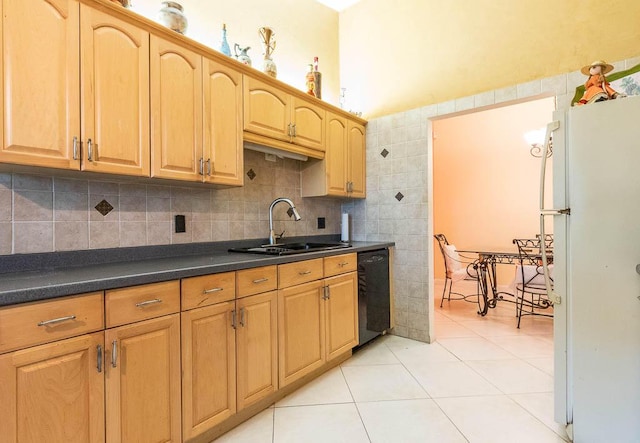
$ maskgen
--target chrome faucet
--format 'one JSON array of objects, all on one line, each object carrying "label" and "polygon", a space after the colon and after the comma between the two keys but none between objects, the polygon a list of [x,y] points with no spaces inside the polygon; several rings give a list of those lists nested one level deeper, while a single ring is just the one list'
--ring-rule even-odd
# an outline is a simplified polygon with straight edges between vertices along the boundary
[{"label": "chrome faucet", "polygon": [[275,199],[271,204],[269,208],[269,227],[270,231],[269,238],[269,244],[272,245],[276,244],[276,235],[273,229],[273,209],[276,204],[280,202],[285,202],[290,206],[293,217],[295,221],[301,220],[301,218],[295,207],[294,203],[290,199],[281,197]]}]

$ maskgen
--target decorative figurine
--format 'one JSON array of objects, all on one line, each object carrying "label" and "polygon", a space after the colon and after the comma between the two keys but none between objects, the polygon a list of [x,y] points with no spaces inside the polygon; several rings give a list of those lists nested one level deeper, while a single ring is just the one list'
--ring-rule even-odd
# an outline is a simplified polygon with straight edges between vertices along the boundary
[{"label": "decorative figurine", "polygon": [[264,51],[263,72],[276,79],[277,73],[277,68],[271,57],[271,55],[275,49],[276,46],[275,35],[274,31],[268,27],[261,27],[258,31],[260,37],[262,41],[264,47]]},{"label": "decorative figurine", "polygon": [[230,47],[229,47],[226,35],[227,31],[226,28],[226,24],[223,24],[222,31],[222,37],[220,47],[220,52],[228,56],[231,56]]},{"label": "decorative figurine", "polygon": [[581,72],[589,77],[585,84],[585,92],[582,98],[575,104],[579,106],[596,102],[625,97],[626,95],[615,91],[606,80],[605,75],[613,70],[613,66],[601,60],[600,60],[582,68]]},{"label": "decorative figurine", "polygon": [[[234,46],[234,50],[235,58],[240,62],[246,65],[251,66],[251,60],[247,52],[250,48],[248,45],[246,48],[239,47],[241,46],[235,42]],[[240,52],[240,54],[238,54],[238,49]]]}]

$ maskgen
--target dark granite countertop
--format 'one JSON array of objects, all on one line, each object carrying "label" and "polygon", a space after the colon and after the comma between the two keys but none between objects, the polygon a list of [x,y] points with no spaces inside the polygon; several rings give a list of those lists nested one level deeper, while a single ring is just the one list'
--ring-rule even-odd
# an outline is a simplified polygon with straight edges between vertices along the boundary
[{"label": "dark granite countertop", "polygon": [[[231,247],[243,247],[257,242],[252,241],[209,243],[101,250],[7,256],[0,257],[0,306],[22,303],[84,293],[210,274],[292,262],[328,256],[386,248],[395,245],[391,242],[352,242],[349,248],[282,256],[226,252]],[[321,240],[328,240],[325,235]]]}]

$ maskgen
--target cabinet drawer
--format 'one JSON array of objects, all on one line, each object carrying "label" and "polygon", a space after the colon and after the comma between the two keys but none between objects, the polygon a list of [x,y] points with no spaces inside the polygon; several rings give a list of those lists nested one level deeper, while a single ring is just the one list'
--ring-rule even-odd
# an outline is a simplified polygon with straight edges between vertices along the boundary
[{"label": "cabinet drawer", "polygon": [[277,288],[277,266],[268,266],[263,267],[238,271],[236,276],[237,280],[237,298],[273,290]]},{"label": "cabinet drawer", "polygon": [[181,283],[182,310],[186,310],[232,300],[235,298],[235,289],[236,277],[235,272],[222,273],[183,279]]},{"label": "cabinet drawer", "polygon": [[287,264],[279,265],[278,269],[279,275],[279,288],[284,288],[324,278],[323,277],[323,258],[308,260]]},{"label": "cabinet drawer", "polygon": [[0,353],[58,340],[99,330],[104,329],[104,305],[102,292],[81,295],[48,301],[30,303],[11,307],[0,308]]},{"label": "cabinet drawer", "polygon": [[354,271],[357,269],[357,253],[348,253],[350,254],[345,254],[334,256],[324,258],[324,276],[328,277]]},{"label": "cabinet drawer", "polygon": [[105,291],[106,324],[107,328],[179,312],[180,308],[180,285],[178,280]]}]

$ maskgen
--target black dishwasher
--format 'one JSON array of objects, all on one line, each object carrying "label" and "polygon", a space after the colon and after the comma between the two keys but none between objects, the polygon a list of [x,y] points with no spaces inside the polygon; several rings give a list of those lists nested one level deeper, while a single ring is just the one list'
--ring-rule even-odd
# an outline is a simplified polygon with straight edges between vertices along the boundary
[{"label": "black dishwasher", "polygon": [[390,329],[390,291],[389,268],[389,249],[381,249],[358,253],[358,292],[359,326],[359,347]]}]

